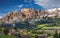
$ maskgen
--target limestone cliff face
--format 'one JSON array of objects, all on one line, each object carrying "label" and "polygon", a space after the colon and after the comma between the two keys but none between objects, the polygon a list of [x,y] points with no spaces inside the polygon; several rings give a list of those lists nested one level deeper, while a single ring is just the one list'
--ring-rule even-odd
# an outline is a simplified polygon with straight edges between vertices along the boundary
[{"label": "limestone cliff face", "polygon": [[27,21],[25,20],[34,21],[36,19],[40,19],[44,17],[48,17],[55,18],[60,18],[60,9],[58,8],[59,9],[55,9],[43,10],[36,10],[32,8],[26,9],[27,8],[23,9],[19,12],[20,11],[16,11],[10,12],[6,15],[5,15],[3,19],[5,23],[11,23],[19,21]]}]

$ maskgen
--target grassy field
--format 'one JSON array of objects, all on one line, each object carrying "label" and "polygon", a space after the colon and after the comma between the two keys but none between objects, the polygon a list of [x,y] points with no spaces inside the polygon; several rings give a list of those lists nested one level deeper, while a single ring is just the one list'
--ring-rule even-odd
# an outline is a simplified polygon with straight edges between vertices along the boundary
[{"label": "grassy field", "polygon": [[14,36],[4,35],[0,35],[0,38],[17,38]]},{"label": "grassy field", "polygon": [[[22,30],[22,31],[20,31],[20,34],[23,36],[23,35],[29,35],[31,38],[35,38],[36,35],[40,36],[39,35],[42,35],[42,34],[48,34],[48,36],[53,36],[55,32],[54,32],[55,30],[54,29],[60,29],[60,27],[56,27],[55,25],[54,27],[47,27],[45,24],[43,25],[42,26],[40,25],[40,26],[37,26],[38,28],[37,30],[18,29],[18,30]],[[0,35],[0,38],[17,38],[15,36],[9,36],[9,35]],[[52,29],[53,29],[53,30]]]}]

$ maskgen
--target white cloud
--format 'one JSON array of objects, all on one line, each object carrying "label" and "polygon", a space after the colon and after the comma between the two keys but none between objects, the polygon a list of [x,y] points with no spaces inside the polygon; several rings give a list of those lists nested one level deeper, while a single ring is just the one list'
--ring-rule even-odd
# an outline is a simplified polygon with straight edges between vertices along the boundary
[{"label": "white cloud", "polygon": [[14,17],[13,20],[16,24],[17,23],[21,21],[20,20],[18,17]]},{"label": "white cloud", "polygon": [[2,17],[3,16],[0,16],[0,20]]},{"label": "white cloud", "polygon": [[49,8],[59,8],[60,6],[60,0],[35,0],[35,4],[37,4],[41,6],[43,6],[48,9]]},{"label": "white cloud", "polygon": [[18,7],[22,7],[24,5],[22,4],[20,5],[16,6]]},{"label": "white cloud", "polygon": [[27,2],[29,1],[25,0],[23,1]]}]

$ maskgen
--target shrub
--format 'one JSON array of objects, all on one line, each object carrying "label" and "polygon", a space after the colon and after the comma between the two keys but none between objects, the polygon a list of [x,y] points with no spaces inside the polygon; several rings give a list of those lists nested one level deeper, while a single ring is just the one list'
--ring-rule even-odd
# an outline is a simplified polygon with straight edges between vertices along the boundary
[{"label": "shrub", "polygon": [[9,29],[8,28],[4,28],[3,32],[6,36],[9,32]]}]

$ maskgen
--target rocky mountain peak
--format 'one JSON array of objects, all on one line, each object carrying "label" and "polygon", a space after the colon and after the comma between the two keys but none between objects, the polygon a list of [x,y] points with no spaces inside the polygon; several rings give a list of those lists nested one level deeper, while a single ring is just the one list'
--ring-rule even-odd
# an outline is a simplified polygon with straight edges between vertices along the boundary
[{"label": "rocky mountain peak", "polygon": [[[60,8],[57,8],[45,10],[36,10],[33,8],[28,8],[30,9],[24,8],[25,9],[21,9],[21,11],[16,11],[10,12],[9,11],[7,15],[5,15],[4,20],[5,23],[14,23],[14,22],[19,20],[20,21],[27,21],[25,20],[32,21],[32,20],[35,21],[36,19],[40,19],[44,17],[45,17],[58,18],[60,18]],[[2,18],[1,16],[0,18]]]}]

